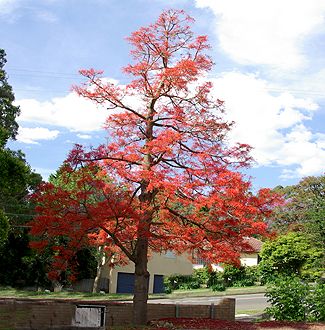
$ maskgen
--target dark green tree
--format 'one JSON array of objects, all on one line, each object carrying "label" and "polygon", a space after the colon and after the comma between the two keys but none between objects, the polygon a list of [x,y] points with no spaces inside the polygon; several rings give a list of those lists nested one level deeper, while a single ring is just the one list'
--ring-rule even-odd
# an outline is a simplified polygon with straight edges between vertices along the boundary
[{"label": "dark green tree", "polygon": [[29,247],[28,227],[25,224],[32,219],[34,212],[34,206],[29,197],[30,193],[36,190],[42,179],[40,175],[33,172],[20,151],[16,152],[8,149],[0,149],[0,216],[3,215],[1,222],[6,226],[6,236],[0,247],[0,283],[14,286],[19,284],[28,285],[41,282],[41,278],[45,277],[42,264],[42,256],[38,256]]},{"label": "dark green tree", "polygon": [[6,73],[3,68],[6,63],[6,54],[4,50],[0,48],[0,148],[3,148],[8,140],[9,139],[15,139],[18,131],[18,123],[16,122],[16,118],[20,113],[19,107],[13,104],[15,97],[11,87],[8,83]]},{"label": "dark green tree", "polygon": [[29,247],[28,229],[26,223],[31,220],[34,212],[34,207],[30,200],[29,195],[36,190],[42,179],[40,175],[32,171],[25,159],[25,155],[20,151],[14,151],[6,148],[6,144],[9,139],[15,139],[18,129],[18,124],[16,118],[20,112],[19,107],[13,104],[15,98],[11,87],[8,83],[6,73],[3,68],[6,62],[6,55],[4,50],[0,49],[0,227],[0,283],[9,285],[24,284],[31,284],[39,281],[42,276],[42,256],[37,256]]}]

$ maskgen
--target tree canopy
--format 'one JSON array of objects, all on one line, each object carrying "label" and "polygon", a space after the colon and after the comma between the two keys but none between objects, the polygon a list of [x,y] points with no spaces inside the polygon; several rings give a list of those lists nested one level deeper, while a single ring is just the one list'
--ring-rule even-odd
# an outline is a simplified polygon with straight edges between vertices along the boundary
[{"label": "tree canopy", "polygon": [[303,178],[298,184],[285,187],[277,187],[276,191],[284,196],[286,202],[282,206],[278,208],[274,214],[274,226],[283,232],[295,230],[294,231],[306,232],[310,237],[314,244],[320,246],[325,252],[325,175],[313,176]]},{"label": "tree canopy", "polygon": [[0,274],[0,284],[14,285],[19,281],[26,283],[30,281],[34,282],[33,276],[37,277],[37,268],[41,268],[33,253],[28,246],[29,241],[27,233],[26,223],[31,220],[34,211],[34,207],[29,198],[29,194],[35,190],[42,179],[40,175],[32,171],[25,159],[25,155],[20,151],[13,151],[5,146],[9,139],[15,139],[17,134],[18,126],[16,119],[20,111],[18,106],[12,105],[15,99],[13,94],[12,87],[8,84],[7,77],[4,67],[6,60],[4,50],[0,49],[0,228],[0,267],[3,271]]},{"label": "tree canopy", "polygon": [[324,256],[325,251],[319,247],[315,246],[307,234],[295,232],[289,232],[289,233],[281,235],[275,239],[264,243],[260,255],[262,259],[259,266],[263,282],[270,282],[284,276],[289,277],[293,277],[297,276],[309,280],[314,280],[319,278],[325,269],[322,265],[322,261]]},{"label": "tree canopy", "polygon": [[[81,174],[77,179],[76,186],[84,189],[69,190],[46,184],[36,197],[38,216],[32,224],[32,234],[40,237],[44,235],[53,236],[63,231],[72,245],[90,235],[110,242],[135,265],[134,322],[140,324],[146,322],[149,273],[147,269],[149,250],[163,252],[170,249],[179,252],[195,249],[205,258],[215,262],[226,261],[238,262],[240,250],[247,245],[243,237],[266,234],[265,217],[269,215],[278,198],[265,188],[253,196],[250,183],[238,171],[250,163],[249,146],[244,144],[229,145],[227,135],[233,124],[223,119],[224,106],[222,101],[213,98],[211,91],[213,85],[204,78],[212,66],[212,60],[205,54],[209,48],[206,36],[195,36],[190,27],[193,19],[181,10],[167,10],[162,13],[156,22],[133,33],[128,39],[132,47],[133,63],[126,66],[123,71],[131,80],[127,85],[117,85],[104,78],[101,71],[81,69],[81,73],[87,80],[84,85],[73,88],[78,94],[110,110],[106,123],[108,143],[88,151],[78,144],[71,152],[66,162],[67,178],[76,168]],[[58,256],[66,252],[58,247]],[[95,176],[88,173],[100,170]]]},{"label": "tree canopy", "polygon": [[7,76],[4,70],[4,66],[6,63],[6,54],[4,50],[0,48],[0,149],[4,146],[9,139],[15,139],[18,131],[18,124],[16,121],[16,117],[20,114],[20,110],[18,106],[13,105],[15,98],[12,89],[7,80]]}]

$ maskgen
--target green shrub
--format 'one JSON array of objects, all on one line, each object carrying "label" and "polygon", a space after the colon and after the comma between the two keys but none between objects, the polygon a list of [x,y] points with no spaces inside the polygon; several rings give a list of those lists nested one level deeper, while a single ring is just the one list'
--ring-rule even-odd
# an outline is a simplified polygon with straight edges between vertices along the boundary
[{"label": "green shrub", "polygon": [[223,272],[217,271],[213,271],[209,273],[209,276],[206,284],[208,288],[212,288],[213,286],[221,283],[225,285],[223,276]]},{"label": "green shrub", "polygon": [[298,278],[283,278],[274,282],[274,286],[268,287],[266,294],[268,298],[268,302],[272,305],[266,309],[266,312],[272,316],[277,320],[302,321],[306,320],[306,298],[309,290],[309,286]]},{"label": "green shrub", "polygon": [[299,277],[308,281],[313,281],[320,277],[320,276],[324,270],[322,263],[324,256],[324,251],[320,248],[312,244],[309,236],[305,234],[296,232],[290,232],[285,235],[281,235],[275,240],[269,241],[264,243],[261,253],[262,260],[259,266],[261,274],[261,282],[264,284],[276,281],[278,276]]},{"label": "green shrub", "polygon": [[223,274],[224,280],[225,283],[227,287],[243,287],[256,285],[254,284],[259,281],[259,279],[258,270],[256,266],[243,266],[237,267],[230,265],[225,265]]},{"label": "green shrub", "polygon": [[165,293],[167,289],[168,293],[169,293],[175,290],[181,289],[182,290],[187,290],[196,289],[200,288],[203,283],[202,277],[201,273],[197,274],[194,271],[193,275],[181,275],[177,274],[169,276],[164,279],[165,291]]},{"label": "green shrub", "polygon": [[233,286],[241,287],[254,285],[258,280],[258,276],[257,267],[243,267],[237,268],[233,266],[227,265],[225,267],[225,271],[215,271],[209,272],[207,267],[194,270],[193,275],[182,275],[176,274],[164,278],[165,292],[170,293],[174,290],[179,290],[177,289],[186,290],[197,289],[201,287],[205,287],[210,288],[214,291],[223,291],[226,287]]},{"label": "green shrub", "polygon": [[210,274],[207,267],[202,267],[204,268],[195,269],[192,275],[192,278],[199,282],[201,286],[206,286],[208,279]]},{"label": "green shrub", "polygon": [[226,290],[226,286],[225,286],[224,282],[218,282],[214,284],[211,287],[212,291],[224,291]]},{"label": "green shrub", "polygon": [[314,288],[310,291],[309,298],[309,309],[310,311],[308,316],[308,320],[311,321],[325,321],[325,284],[323,283],[318,283],[320,284],[316,284]]},{"label": "green shrub", "polygon": [[325,321],[325,308],[324,304],[325,298],[325,284],[318,284],[310,285],[297,277],[293,278],[281,278],[274,282],[272,286],[268,287],[266,295],[271,305],[265,311],[277,320],[300,321]]},{"label": "green shrub", "polygon": [[225,280],[224,282],[223,272],[217,271],[213,271],[209,273],[209,277],[207,281],[207,287],[212,289],[212,291],[225,291],[226,287]]}]

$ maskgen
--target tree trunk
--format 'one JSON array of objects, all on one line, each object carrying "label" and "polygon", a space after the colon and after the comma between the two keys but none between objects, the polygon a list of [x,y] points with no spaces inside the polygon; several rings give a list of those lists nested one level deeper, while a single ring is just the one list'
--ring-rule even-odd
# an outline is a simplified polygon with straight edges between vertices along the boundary
[{"label": "tree trunk", "polygon": [[99,292],[99,288],[98,287],[102,272],[103,269],[107,262],[108,261],[104,252],[103,251],[103,247],[99,247],[99,254],[97,262],[97,269],[96,276],[94,280],[92,291],[92,293],[97,293]]},{"label": "tree trunk", "polygon": [[133,320],[134,324],[139,325],[145,325],[147,322],[147,303],[148,297],[149,277],[150,275],[147,269],[148,257],[148,237],[140,237],[138,240],[136,250],[135,273],[134,298],[133,296]]}]

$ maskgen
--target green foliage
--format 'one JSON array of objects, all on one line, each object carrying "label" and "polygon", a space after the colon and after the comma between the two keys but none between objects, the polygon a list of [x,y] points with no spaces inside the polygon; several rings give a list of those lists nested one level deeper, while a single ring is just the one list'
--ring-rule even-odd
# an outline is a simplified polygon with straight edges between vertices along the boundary
[{"label": "green foliage", "polygon": [[310,285],[299,278],[295,277],[292,278],[285,277],[277,279],[271,287],[268,287],[266,295],[271,305],[265,311],[277,320],[300,321],[325,321],[325,308],[324,304],[325,298],[325,285],[323,284]]},{"label": "green foliage", "polygon": [[19,230],[15,231],[10,231],[8,238],[0,249],[0,283],[3,285],[9,285],[14,287],[31,286],[46,286],[48,283],[45,272],[46,258],[46,253],[38,255],[29,248],[29,238],[26,230]]},{"label": "green foliage", "polygon": [[170,293],[174,290],[182,289],[184,290],[197,289],[203,286],[205,286],[208,280],[210,275],[206,267],[198,269],[195,269],[192,275],[181,275],[177,274],[169,276],[164,278],[165,293]]},{"label": "green foliage", "polygon": [[213,292],[214,291],[225,291],[226,289],[226,284],[224,280],[223,272],[213,271],[209,273],[209,277],[207,283],[207,287],[211,288]]},{"label": "green foliage", "polygon": [[85,248],[80,250],[79,250],[76,255],[77,261],[77,270],[76,268],[77,275],[77,279],[79,280],[83,279],[94,278],[96,277],[97,269],[97,261],[95,256],[96,252],[96,248]]},{"label": "green foliage", "polygon": [[224,291],[228,287],[242,287],[255,285],[259,280],[258,270],[257,267],[245,267],[243,266],[239,268],[229,265],[225,265],[224,271],[209,271],[207,267],[194,270],[193,275],[174,275],[164,278],[165,292],[168,293],[178,289],[196,289],[202,287],[210,288],[214,291]]},{"label": "green foliage", "polygon": [[216,291],[221,292],[219,291],[224,291],[226,290],[226,286],[224,282],[220,282],[213,284],[211,287],[212,291]]},{"label": "green foliage", "polygon": [[216,271],[212,271],[209,273],[209,277],[206,284],[208,288],[210,288],[217,287],[221,285],[225,286],[223,272]]},{"label": "green foliage", "polygon": [[31,285],[39,283],[43,281],[42,264],[41,260],[43,256],[36,256],[29,248],[29,240],[25,225],[27,221],[31,220],[34,208],[29,199],[29,194],[33,192],[41,181],[41,176],[33,172],[27,163],[24,154],[20,151],[13,151],[4,147],[9,139],[15,139],[18,131],[18,126],[16,119],[20,112],[19,107],[13,105],[15,98],[11,87],[8,83],[6,73],[3,68],[6,63],[6,55],[4,50],[0,48],[0,270],[0,283],[12,285]]},{"label": "green foliage", "polygon": [[175,290],[184,289],[182,290],[196,289],[200,288],[201,284],[200,280],[190,275],[183,275],[175,274],[177,275],[172,275],[165,278],[164,282],[165,288],[165,292],[170,292],[174,290]]},{"label": "green foliage", "polygon": [[304,178],[296,185],[285,187],[277,187],[275,191],[284,195],[286,200],[286,204],[278,208],[274,214],[273,225],[279,230],[283,232],[294,230],[309,234],[314,244],[324,249],[325,249],[325,175],[323,175],[318,177],[312,176]]},{"label": "green foliage", "polygon": [[174,290],[181,289],[188,290],[203,287],[211,288],[214,291],[224,291],[227,287],[236,286],[238,287],[251,286],[258,282],[258,274],[257,267],[243,267],[237,268],[233,266],[227,265],[225,267],[225,271],[208,271],[207,267],[196,269],[192,275],[174,275],[164,278],[165,292],[170,293]]},{"label": "green foliage", "polygon": [[0,246],[2,246],[7,239],[8,235],[9,227],[9,221],[7,217],[6,217],[4,213],[0,208]]},{"label": "green foliage", "polygon": [[206,284],[209,278],[210,274],[207,267],[202,267],[204,268],[195,269],[193,272],[192,276],[195,281],[199,282],[201,286],[207,285]]},{"label": "green foliage", "polygon": [[42,180],[41,176],[38,174],[33,172],[26,161],[23,153],[19,151],[12,151],[8,149],[0,149],[0,208],[4,211],[8,218],[11,226],[16,226],[25,224],[32,216],[34,208],[29,199],[29,194],[35,190]]},{"label": "green foliage", "polygon": [[41,181],[41,176],[33,172],[30,167],[26,162],[23,153],[0,148],[0,214],[1,238],[2,244],[0,244],[0,283],[10,285],[33,285],[43,281],[42,268],[40,264],[41,256],[39,259],[29,248],[29,240],[26,228],[26,222],[32,219],[34,207],[29,199],[29,194],[34,191]]},{"label": "green foliage", "polygon": [[9,138],[14,139],[17,134],[18,130],[18,125],[15,119],[20,113],[19,107],[13,105],[15,98],[13,93],[12,88],[8,83],[6,73],[3,68],[6,63],[6,54],[4,50],[0,48],[0,148],[3,148],[8,140]]},{"label": "green foliage", "polygon": [[255,267],[247,267],[243,266],[239,267],[236,267],[232,265],[225,265],[224,268],[223,276],[227,287],[238,287],[253,286],[258,280],[257,268]]},{"label": "green foliage", "polygon": [[312,289],[309,294],[310,296],[309,300],[311,304],[312,308],[310,309],[310,313],[308,319],[311,321],[325,321],[325,283],[319,283],[313,288]]},{"label": "green foliage", "polygon": [[279,236],[276,240],[265,242],[261,252],[262,261],[259,265],[262,283],[267,283],[275,280],[280,276],[296,276],[307,279],[312,280],[319,278],[323,271],[322,262],[324,251],[321,249],[312,245],[310,239],[306,234],[294,232]]}]

